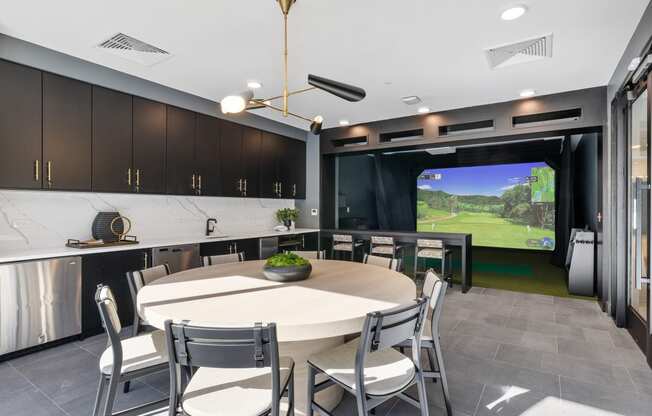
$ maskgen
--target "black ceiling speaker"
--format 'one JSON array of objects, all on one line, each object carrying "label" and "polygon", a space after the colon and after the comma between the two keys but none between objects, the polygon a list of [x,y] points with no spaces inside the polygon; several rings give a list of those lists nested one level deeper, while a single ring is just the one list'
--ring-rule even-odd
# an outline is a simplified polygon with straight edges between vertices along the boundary
[{"label": "black ceiling speaker", "polygon": [[366,95],[365,90],[361,88],[310,74],[308,76],[308,84],[317,88],[323,90],[348,101],[355,102],[362,100]]}]

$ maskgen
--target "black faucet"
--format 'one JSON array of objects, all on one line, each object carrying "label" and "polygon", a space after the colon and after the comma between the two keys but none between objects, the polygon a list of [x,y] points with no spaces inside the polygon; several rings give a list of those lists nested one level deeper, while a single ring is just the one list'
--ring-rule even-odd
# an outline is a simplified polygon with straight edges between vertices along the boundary
[{"label": "black faucet", "polygon": [[208,218],[206,222],[206,236],[210,236],[215,230],[215,226],[217,223],[217,219],[213,218]]}]

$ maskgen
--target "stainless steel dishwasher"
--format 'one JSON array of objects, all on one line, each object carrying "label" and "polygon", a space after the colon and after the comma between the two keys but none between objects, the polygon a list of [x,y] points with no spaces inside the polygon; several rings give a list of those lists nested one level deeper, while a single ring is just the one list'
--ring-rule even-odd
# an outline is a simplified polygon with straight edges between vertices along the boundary
[{"label": "stainless steel dishwasher", "polygon": [[188,269],[195,268],[200,266],[200,253],[199,244],[189,244],[183,245],[156,248],[152,250],[152,265],[155,266],[167,263],[172,273],[179,272]]},{"label": "stainless steel dishwasher", "polygon": [[0,264],[0,355],[16,351],[81,333],[81,257],[68,257],[45,260]]}]

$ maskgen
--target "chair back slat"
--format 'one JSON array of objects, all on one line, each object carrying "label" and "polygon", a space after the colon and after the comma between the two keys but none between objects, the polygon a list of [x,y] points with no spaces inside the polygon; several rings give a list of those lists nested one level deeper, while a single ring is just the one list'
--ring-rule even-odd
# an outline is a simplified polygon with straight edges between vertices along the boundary
[{"label": "chair back slat", "polygon": [[221,255],[205,256],[202,258],[203,266],[209,266],[213,265],[234,263],[243,262],[245,259],[243,251],[238,253],[227,254]]},{"label": "chair back slat", "polygon": [[[430,299],[429,306],[433,311],[437,305],[443,303],[443,299],[440,300],[440,295],[442,292],[442,287],[445,286],[443,280],[431,269],[426,272],[426,276],[423,287],[422,294]],[[445,291],[445,287],[443,290]]]},{"label": "chair back slat", "polygon": [[168,264],[164,264],[149,268],[132,272],[127,275],[132,281],[137,293],[146,285],[158,279],[170,274],[170,270]]},{"label": "chair back slat", "polygon": [[393,237],[381,236],[371,236],[371,243],[375,245],[393,245],[394,243],[394,239]]},{"label": "chair back slat", "polygon": [[367,337],[363,345],[367,344],[370,352],[382,350],[393,347],[420,334],[421,328],[424,318],[427,305],[427,298],[421,298],[411,304],[382,312],[375,312],[367,315],[367,333],[362,335]]},{"label": "chair back slat", "polygon": [[178,324],[170,323],[166,328],[174,349],[171,355],[177,364],[189,367],[238,368],[271,367],[274,360],[278,361],[278,347],[276,339],[276,328],[274,324],[269,324],[265,326],[258,324],[254,327],[238,328],[220,328],[200,326],[182,323]]},{"label": "chair back slat", "polygon": [[363,263],[368,264],[374,265],[396,271],[398,271],[400,264],[400,259],[378,256],[367,254],[364,255]]}]

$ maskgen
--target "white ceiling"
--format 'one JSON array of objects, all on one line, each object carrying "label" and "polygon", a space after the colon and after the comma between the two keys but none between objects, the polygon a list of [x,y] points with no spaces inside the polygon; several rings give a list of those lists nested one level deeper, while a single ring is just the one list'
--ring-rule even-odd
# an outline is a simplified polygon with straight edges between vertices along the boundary
[{"label": "white ceiling", "polygon": [[[314,91],[290,99],[291,110],[309,117],[320,114],[326,118],[326,127],[335,126],[340,118],[355,123],[415,114],[417,106],[407,106],[400,101],[401,96],[418,95],[432,111],[513,100],[521,90],[531,88],[542,94],[606,85],[649,0],[523,0],[516,3],[528,5],[529,12],[518,20],[507,22],[500,19],[501,10],[513,4],[506,0],[298,0],[290,14],[290,89],[304,87],[308,72],[364,87],[368,98],[358,103],[350,103],[324,93]],[[247,79],[257,79],[265,85],[256,96],[278,95],[282,85],[282,15],[275,0],[114,0],[110,1],[88,0],[1,0],[0,32],[96,63],[215,101],[227,94],[245,88]],[[483,49],[553,32],[554,36],[553,58],[491,71],[488,66]],[[153,67],[145,67],[101,51],[93,46],[118,32],[125,33],[171,52],[172,58]],[[263,110],[257,113],[306,129],[306,124]]]}]

